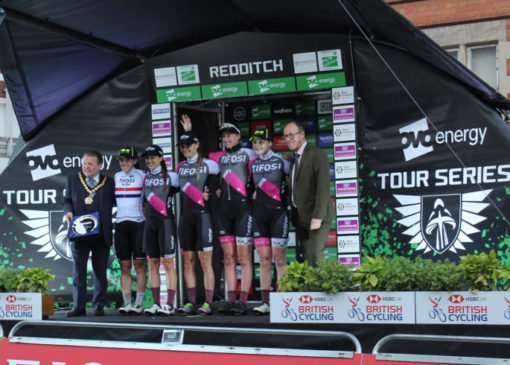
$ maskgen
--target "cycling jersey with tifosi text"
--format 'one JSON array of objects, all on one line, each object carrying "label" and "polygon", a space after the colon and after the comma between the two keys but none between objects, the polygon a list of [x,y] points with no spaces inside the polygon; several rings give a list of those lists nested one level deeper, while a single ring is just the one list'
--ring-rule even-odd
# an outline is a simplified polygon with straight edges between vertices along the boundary
[{"label": "cycling jersey with tifosi text", "polygon": [[203,158],[199,160],[198,155],[193,158],[189,158],[179,164],[177,170],[179,177],[179,182],[181,191],[182,203],[182,211],[195,210],[208,210],[208,202],[202,198],[202,193],[208,190],[211,177],[219,173],[219,167],[217,163],[209,159]]},{"label": "cycling jersey with tifosi text", "polygon": [[282,194],[284,193],[285,187],[285,175],[288,175],[290,167],[290,162],[282,158],[282,156],[270,150],[267,154],[259,156],[250,162],[250,173],[252,177],[255,189],[254,200],[254,205],[263,205],[269,208],[274,207],[279,207],[284,205]]},{"label": "cycling jersey with tifosi text", "polygon": [[178,191],[179,183],[178,175],[172,171],[168,171],[166,181],[166,185],[161,166],[156,169],[152,170],[145,176],[144,185],[144,190],[145,198],[149,204],[148,205],[146,217],[153,217],[162,216],[167,217],[171,215],[173,193]]},{"label": "cycling jersey with tifosi text", "polygon": [[220,167],[220,178],[221,200],[227,200],[244,201],[249,200],[248,173],[248,167],[249,161],[253,159],[258,155],[251,149],[241,147],[241,145],[237,145],[221,154],[211,154],[210,156],[212,160],[217,160]]},{"label": "cycling jersey with tifosi text", "polygon": [[115,185],[115,194],[117,207],[116,222],[128,221],[141,222],[145,219],[142,211],[143,195],[143,187],[145,172],[139,169],[133,168],[128,172],[120,171],[116,173],[114,177]]}]

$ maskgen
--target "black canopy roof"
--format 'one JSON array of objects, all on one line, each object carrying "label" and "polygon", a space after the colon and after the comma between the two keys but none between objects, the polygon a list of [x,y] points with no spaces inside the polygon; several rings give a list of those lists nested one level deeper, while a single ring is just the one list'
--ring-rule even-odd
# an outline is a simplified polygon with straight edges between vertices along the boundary
[{"label": "black canopy roof", "polygon": [[452,58],[418,29],[381,0],[188,0],[184,1],[170,0],[82,0],[78,1],[60,0],[0,0],[3,21],[0,26],[0,59],[2,68],[24,139],[29,139],[56,113],[92,87],[113,76],[141,64],[145,59],[241,31],[284,33],[319,33],[364,35],[373,41],[390,43],[407,51],[458,79],[475,91],[486,103],[495,108],[510,109],[510,102]]}]

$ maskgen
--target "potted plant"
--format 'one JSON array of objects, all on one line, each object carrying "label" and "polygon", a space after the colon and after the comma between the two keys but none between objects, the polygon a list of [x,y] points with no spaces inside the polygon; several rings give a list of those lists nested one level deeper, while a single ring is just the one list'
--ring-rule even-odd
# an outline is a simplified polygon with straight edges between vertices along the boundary
[{"label": "potted plant", "polygon": [[5,269],[0,272],[0,278],[6,278],[3,282],[9,286],[4,288],[8,292],[13,291],[31,293],[42,293],[42,312],[43,318],[46,318],[54,313],[54,295],[49,295],[48,284],[49,281],[55,279],[55,275],[51,274],[48,269],[44,269],[37,267],[33,267],[25,270]]}]

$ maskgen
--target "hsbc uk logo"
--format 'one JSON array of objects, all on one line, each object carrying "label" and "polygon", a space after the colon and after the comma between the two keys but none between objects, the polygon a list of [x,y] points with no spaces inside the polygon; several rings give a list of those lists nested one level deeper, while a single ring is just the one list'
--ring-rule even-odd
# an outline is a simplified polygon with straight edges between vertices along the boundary
[{"label": "hsbc uk logo", "polygon": [[487,131],[487,127],[481,128],[469,128],[453,130],[437,131],[437,132],[430,130],[426,119],[424,118],[399,129],[404,157],[406,162],[414,159],[434,151],[434,145],[448,144],[465,143],[471,146],[480,146],[484,143]]},{"label": "hsbc uk logo", "polygon": [[380,302],[381,301],[381,297],[379,295],[375,294],[372,294],[367,297],[367,301],[372,304],[376,304]]},{"label": "hsbc uk logo", "polygon": [[26,152],[26,155],[28,160],[28,164],[31,169],[31,174],[33,181],[37,181],[48,177],[60,174],[61,172],[60,168],[58,168],[59,162],[57,158],[55,147],[52,143],[51,145],[50,145]]},{"label": "hsbc uk logo", "polygon": [[309,304],[313,302],[313,298],[309,295],[302,295],[299,299],[300,302],[304,304]]},{"label": "hsbc uk logo", "polygon": [[461,295],[457,294],[453,294],[449,296],[448,300],[453,304],[462,304],[460,303],[464,302],[464,297]]},{"label": "hsbc uk logo", "polygon": [[17,301],[17,297],[14,295],[11,294],[6,297],[6,301],[9,303],[15,303]]},{"label": "hsbc uk logo", "polygon": [[448,251],[455,253],[459,250],[465,250],[465,244],[472,243],[471,235],[481,231],[475,226],[488,218],[478,214],[490,204],[484,201],[493,189],[486,190],[460,194],[426,195],[422,196],[416,195],[394,195],[395,199],[402,205],[395,208],[404,216],[397,222],[409,228],[402,233],[411,237],[409,244],[417,246],[416,251],[422,250],[426,253],[433,251],[438,254],[442,254]]}]

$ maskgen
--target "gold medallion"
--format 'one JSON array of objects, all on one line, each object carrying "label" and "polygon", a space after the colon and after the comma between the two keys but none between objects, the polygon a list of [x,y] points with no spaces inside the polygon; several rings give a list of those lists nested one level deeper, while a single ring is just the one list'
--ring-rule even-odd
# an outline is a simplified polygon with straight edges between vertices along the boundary
[{"label": "gold medallion", "polygon": [[89,196],[84,199],[85,204],[89,205],[93,203],[93,199],[91,195]]}]

